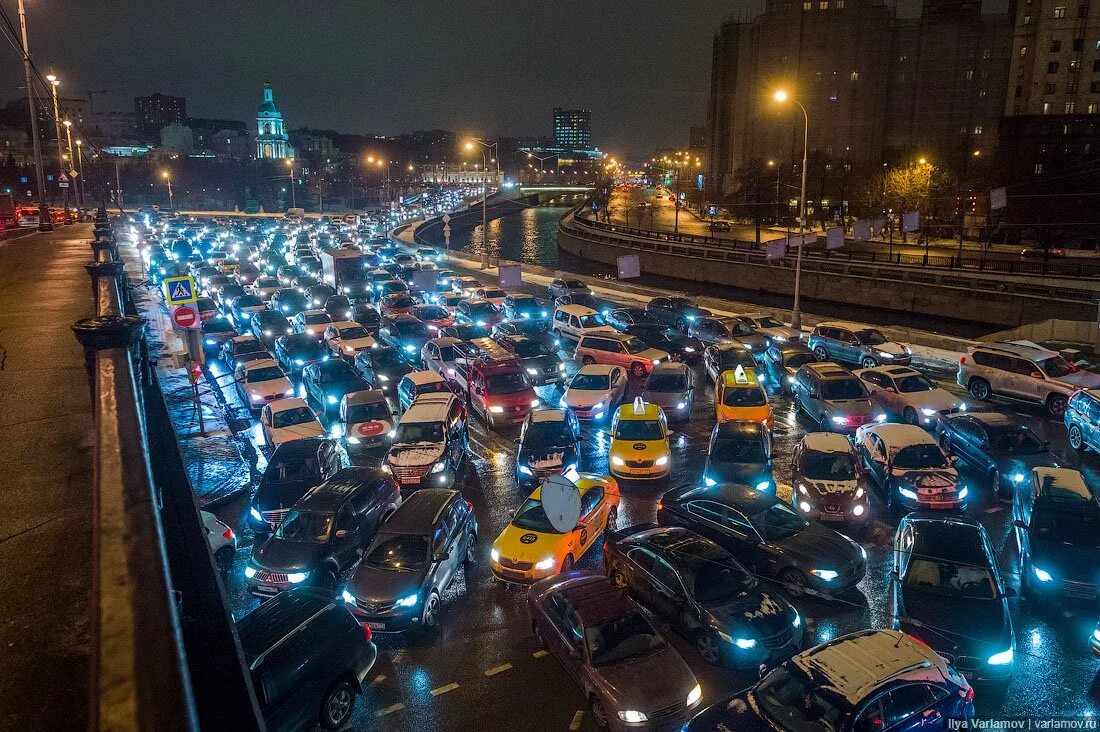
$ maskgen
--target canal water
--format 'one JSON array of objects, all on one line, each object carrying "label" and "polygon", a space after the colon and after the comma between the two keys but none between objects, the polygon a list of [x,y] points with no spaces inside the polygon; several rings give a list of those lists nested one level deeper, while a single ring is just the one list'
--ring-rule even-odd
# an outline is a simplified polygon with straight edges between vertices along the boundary
[{"label": "canal water", "polygon": [[549,206],[528,208],[518,213],[508,215],[489,222],[487,242],[480,225],[469,231],[459,233],[451,238],[451,248],[480,255],[487,252],[490,256],[553,268],[559,266],[568,255],[557,249],[557,227],[559,219],[568,211],[568,207]]}]

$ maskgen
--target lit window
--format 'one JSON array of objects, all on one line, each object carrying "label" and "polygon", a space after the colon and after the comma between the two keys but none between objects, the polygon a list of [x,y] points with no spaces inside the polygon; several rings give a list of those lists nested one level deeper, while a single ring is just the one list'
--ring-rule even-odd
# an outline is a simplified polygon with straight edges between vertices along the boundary
[{"label": "lit window", "polygon": [[1020,57],[1025,57],[1027,53],[1028,47],[1024,45],[1020,47],[1019,53]]},{"label": "lit window", "polygon": [[1030,25],[1031,21],[1031,15],[1029,14],[1024,14],[1022,20],[1022,25]]},{"label": "lit window", "polygon": [[855,82],[859,81],[860,76],[858,71],[852,71],[850,75],[850,81]]},{"label": "lit window", "polygon": [[1070,101],[1065,103],[1064,108],[1064,114],[1071,114],[1075,113],[1075,102]]},{"label": "lit window", "polygon": [[1089,103],[1086,108],[1087,114],[1097,114],[1098,110],[1100,107],[1097,103]]},{"label": "lit window", "polygon": [[1047,115],[1051,114],[1053,108],[1052,103],[1048,102],[1044,102],[1042,108],[1042,114]]},{"label": "lit window", "polygon": [[965,77],[966,80],[972,80],[973,78],[973,73],[974,73],[972,69],[968,69],[966,72]]},{"label": "lit window", "polygon": [[1035,174],[1040,175],[1043,173],[1043,164],[1041,163],[1037,163],[1034,168],[1034,170]]},{"label": "lit window", "polygon": [[836,9],[843,9],[845,5],[845,0],[836,0],[834,4]]},{"label": "lit window", "polygon": [[1054,8],[1053,15],[1054,19],[1060,19],[1065,18],[1066,12],[1066,6],[1058,6]]},{"label": "lit window", "polygon": [[804,11],[808,11],[812,9],[812,3],[808,1],[805,2],[804,1],[802,7]]},{"label": "lit window", "polygon": [[982,135],[983,133],[983,127],[980,125],[976,125],[978,126],[975,126],[973,134],[976,135]]}]

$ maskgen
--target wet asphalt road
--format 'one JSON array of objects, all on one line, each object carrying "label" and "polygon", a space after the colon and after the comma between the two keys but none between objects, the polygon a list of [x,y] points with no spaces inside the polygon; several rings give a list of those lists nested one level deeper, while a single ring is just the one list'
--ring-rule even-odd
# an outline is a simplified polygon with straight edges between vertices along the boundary
[{"label": "wet asphalt road", "polygon": [[[493,579],[487,563],[489,547],[526,495],[513,480],[516,428],[489,433],[478,420],[470,420],[470,459],[458,487],[474,506],[480,526],[479,560],[467,576],[460,576],[445,596],[440,629],[424,637],[376,636],[381,656],[369,675],[370,687],[357,703],[351,726],[357,729],[388,730],[546,729],[595,730],[580,690],[555,659],[541,652],[529,629],[522,590],[505,587]],[[1012,599],[1017,644],[1015,674],[1007,689],[977,689],[976,704],[980,716],[1090,715],[1100,713],[1100,686],[1095,675],[1100,662],[1091,655],[1086,641],[1097,619],[1095,612],[1039,610],[1032,601]],[[832,602],[801,598],[793,602],[807,621],[807,644],[822,642],[853,630],[889,627],[887,580],[890,546],[896,526],[875,489],[868,487],[872,497],[872,529],[861,542],[868,552],[867,575],[855,592]],[[620,527],[655,520],[656,502],[664,489],[699,480],[714,419],[712,386],[700,367],[695,367],[696,397],[692,421],[674,431],[671,479],[655,483],[621,483]],[[967,512],[981,520],[999,553],[999,565],[1008,585],[1019,589],[1019,563],[1010,529],[1011,508],[990,492],[982,479],[962,471],[964,481],[982,488]],[[817,428],[796,414],[788,398],[772,394],[775,415],[774,474],[781,498],[790,499],[790,456],[802,435]],[[1018,413],[1072,466],[1080,465],[1090,482],[1099,479],[1100,457],[1090,454],[1080,460],[1067,445],[1064,426],[1029,407],[989,404],[988,409]],[[232,611],[239,617],[259,604],[246,591],[243,570],[251,537],[242,520],[247,507],[243,499],[214,511],[240,533],[243,546],[225,583]],[[691,646],[670,631],[669,635],[701,682],[705,706],[751,683],[756,675],[706,666]],[[609,438],[601,428],[584,427],[582,470],[606,474]],[[947,389],[960,393],[952,371],[918,361],[915,365]],[[595,548],[577,562],[576,568],[601,572],[600,552]],[[233,388],[224,390],[229,408],[241,418],[248,416]],[[539,388],[544,403],[556,406],[561,387]],[[527,286],[527,290],[544,297],[542,288]],[[637,393],[640,383],[632,383],[628,398]]]}]

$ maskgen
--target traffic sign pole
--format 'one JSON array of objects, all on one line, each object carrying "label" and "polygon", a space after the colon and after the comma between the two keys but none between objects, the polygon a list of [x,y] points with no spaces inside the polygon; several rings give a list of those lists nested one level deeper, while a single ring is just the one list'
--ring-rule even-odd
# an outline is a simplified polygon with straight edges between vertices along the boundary
[{"label": "traffic sign pole", "polygon": [[451,219],[450,214],[443,214],[442,220],[444,224],[443,229],[445,240],[445,261],[449,261],[449,254],[450,242],[451,228],[449,223]]}]

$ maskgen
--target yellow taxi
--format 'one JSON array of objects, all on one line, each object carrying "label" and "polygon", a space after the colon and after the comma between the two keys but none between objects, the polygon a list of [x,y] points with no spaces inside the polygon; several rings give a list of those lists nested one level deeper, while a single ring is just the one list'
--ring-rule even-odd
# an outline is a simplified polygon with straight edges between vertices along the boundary
[{"label": "yellow taxi", "polygon": [[620,497],[618,484],[613,478],[587,473],[574,473],[565,475],[576,484],[580,498],[580,517],[576,527],[571,531],[563,533],[556,530],[548,517],[541,500],[541,486],[534,491],[515,513],[511,520],[494,542],[490,552],[490,564],[493,575],[506,582],[527,584],[569,570],[593,545],[606,528],[613,528],[616,521]]},{"label": "yellow taxi", "polygon": [[645,402],[641,397],[637,397],[633,403],[620,406],[612,420],[609,456],[610,472],[614,477],[632,479],[659,479],[667,476],[670,471],[670,449],[668,439],[670,433],[664,411],[655,404]]},{"label": "yellow taxi", "polygon": [[716,382],[714,402],[717,422],[734,421],[751,421],[765,424],[770,432],[773,428],[774,420],[767,393],[760,384],[754,370],[738,365],[736,369],[723,371]]}]

